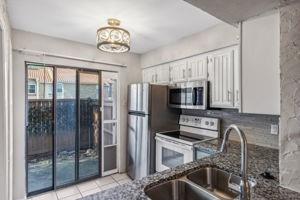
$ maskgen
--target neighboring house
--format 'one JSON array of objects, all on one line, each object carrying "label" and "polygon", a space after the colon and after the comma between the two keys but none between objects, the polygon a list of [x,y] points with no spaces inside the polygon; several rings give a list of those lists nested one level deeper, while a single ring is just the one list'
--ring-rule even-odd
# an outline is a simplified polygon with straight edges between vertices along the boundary
[{"label": "neighboring house", "polygon": [[[28,70],[28,87],[27,85],[28,93],[28,99],[51,99],[53,96],[53,72],[52,68],[48,67],[34,67],[30,66]],[[57,78],[56,91],[57,99],[76,99],[76,75],[70,72],[70,70],[66,70],[60,69],[57,74]],[[85,74],[81,74],[80,79],[80,98],[87,98],[98,99],[98,79],[93,76],[89,76]]]}]

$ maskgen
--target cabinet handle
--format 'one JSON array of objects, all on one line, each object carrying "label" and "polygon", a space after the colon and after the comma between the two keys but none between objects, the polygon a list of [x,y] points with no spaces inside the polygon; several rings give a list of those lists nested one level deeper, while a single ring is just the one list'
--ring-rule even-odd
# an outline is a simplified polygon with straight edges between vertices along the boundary
[{"label": "cabinet handle", "polygon": [[236,100],[238,103],[239,99],[239,92],[240,91],[236,90]]},{"label": "cabinet handle", "polygon": [[183,78],[187,77],[185,75],[185,70],[183,68]]},{"label": "cabinet handle", "polygon": [[192,75],[192,71],[190,67],[189,69],[189,76],[191,79]]},{"label": "cabinet handle", "polygon": [[228,91],[228,100],[231,101],[231,93],[232,92]]},{"label": "cabinet handle", "polygon": [[158,77],[157,79],[158,75],[159,74],[155,74],[155,78],[156,84],[158,79]]}]

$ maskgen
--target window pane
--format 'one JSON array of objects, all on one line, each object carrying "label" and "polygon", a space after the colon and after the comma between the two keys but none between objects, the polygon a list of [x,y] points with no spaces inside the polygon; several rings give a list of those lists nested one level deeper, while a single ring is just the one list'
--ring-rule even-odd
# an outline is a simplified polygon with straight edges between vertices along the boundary
[{"label": "window pane", "polygon": [[79,77],[80,81],[79,89],[80,101],[80,141],[79,164],[79,178],[85,178],[99,174],[99,162],[98,158],[99,148],[99,91],[98,87],[99,83],[99,78],[98,73],[80,73]]},{"label": "window pane", "polygon": [[107,78],[103,78],[103,96],[104,116],[104,120],[114,120],[116,119],[117,111],[117,80],[115,79]]},{"label": "window pane", "polygon": [[71,69],[57,68],[57,87],[56,116],[56,178],[56,182],[58,186],[66,184],[75,181],[75,150],[76,128],[77,119],[76,116],[77,109],[76,98],[76,70]]},{"label": "window pane", "polygon": [[31,94],[36,94],[36,85],[34,84],[29,84],[28,87],[28,93]]},{"label": "window pane", "polygon": [[53,119],[53,102],[52,98],[53,86],[53,69],[50,67],[46,67],[28,66],[28,81],[27,79],[28,88],[27,122],[26,130],[27,138],[27,163],[28,167],[27,176],[27,188],[29,193],[32,192],[47,188],[51,188],[53,185],[53,175],[52,173],[53,169],[52,165],[53,161],[53,129],[52,125]]},{"label": "window pane", "polygon": [[104,137],[104,146],[117,144],[117,127],[116,123],[104,123],[103,129]]}]

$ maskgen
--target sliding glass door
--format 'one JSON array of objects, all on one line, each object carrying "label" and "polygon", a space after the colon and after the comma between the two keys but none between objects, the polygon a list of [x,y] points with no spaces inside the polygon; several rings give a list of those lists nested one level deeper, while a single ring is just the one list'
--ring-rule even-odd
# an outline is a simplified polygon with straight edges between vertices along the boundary
[{"label": "sliding glass door", "polygon": [[27,147],[26,151],[27,169],[27,189],[28,193],[46,190],[53,188],[53,174],[54,170],[53,165],[53,160],[54,156],[53,151],[54,131],[53,122],[54,118],[53,83],[52,74],[53,76],[53,67],[43,67],[32,65],[27,68],[27,108],[26,131]]},{"label": "sliding glass door", "polygon": [[27,181],[27,194],[31,195],[76,183],[83,180],[100,176],[101,166],[101,127],[101,114],[100,110],[101,104],[101,72],[96,71],[36,64],[28,62],[26,70],[27,77],[26,80],[27,95],[26,106],[27,111],[26,124],[26,159]]},{"label": "sliding glass door", "polygon": [[55,148],[56,158],[55,162],[56,172],[56,186],[60,186],[65,185],[71,183],[75,181],[76,148],[77,116],[76,86],[76,69],[56,68],[55,74],[56,78],[55,113]]},{"label": "sliding glass door", "polygon": [[80,123],[79,130],[79,178],[82,179],[98,175],[99,173],[99,160],[100,134],[99,136],[100,128],[100,111],[99,88],[100,78],[98,72],[89,72],[83,71],[79,73],[79,125]]}]

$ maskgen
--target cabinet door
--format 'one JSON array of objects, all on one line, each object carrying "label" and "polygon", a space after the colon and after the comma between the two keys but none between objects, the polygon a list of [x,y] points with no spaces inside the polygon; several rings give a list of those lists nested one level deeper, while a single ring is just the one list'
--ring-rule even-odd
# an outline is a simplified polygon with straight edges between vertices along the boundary
[{"label": "cabinet door", "polygon": [[149,73],[150,79],[151,77],[150,83],[155,84],[157,83],[158,77],[157,72],[157,68],[156,67],[152,67],[152,69],[151,67]]},{"label": "cabinet door", "polygon": [[143,69],[142,71],[143,81],[145,83],[150,83],[151,81],[151,77],[150,79],[149,72],[150,70],[146,68],[147,69]]},{"label": "cabinet door", "polygon": [[240,64],[239,54],[238,47],[235,47],[233,51],[234,51],[233,56],[233,62],[234,62],[233,66],[234,80],[234,95],[233,93],[234,99],[234,107],[240,109],[240,102],[241,97],[240,88],[241,77]]},{"label": "cabinet door", "polygon": [[143,82],[148,83],[156,83],[157,81],[156,82],[157,78],[156,69],[152,67],[151,68],[147,68],[143,70]]},{"label": "cabinet door", "polygon": [[157,67],[156,68],[157,84],[169,84],[170,75],[169,66],[168,64],[164,64],[166,65],[162,65]]},{"label": "cabinet door", "polygon": [[189,59],[188,58],[187,65],[187,73],[188,81],[192,81],[196,80],[205,79],[207,78],[207,56],[196,56]]},{"label": "cabinet door", "polygon": [[177,61],[171,64],[170,67],[170,79],[171,83],[182,82],[187,80],[187,64],[186,60],[180,60],[182,61]]},{"label": "cabinet door", "polygon": [[210,107],[227,108],[233,108],[234,104],[233,97],[233,49],[229,50],[225,50],[219,51],[210,56],[209,57],[209,71],[210,91]]}]

